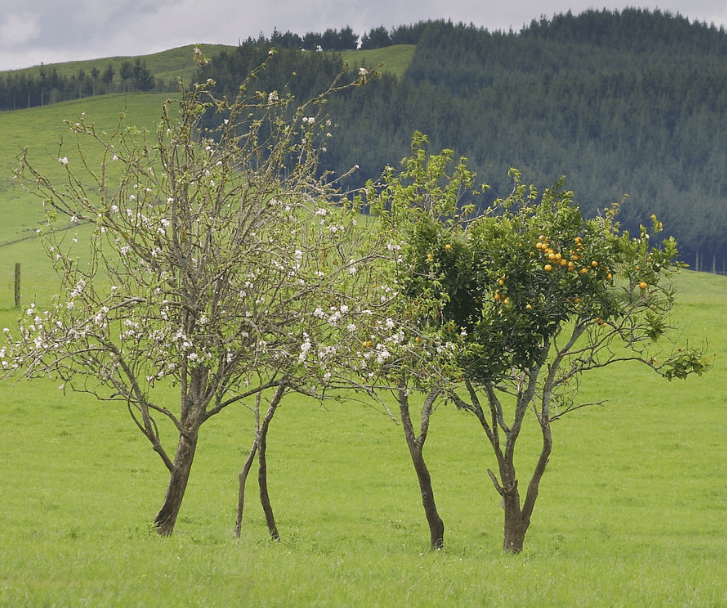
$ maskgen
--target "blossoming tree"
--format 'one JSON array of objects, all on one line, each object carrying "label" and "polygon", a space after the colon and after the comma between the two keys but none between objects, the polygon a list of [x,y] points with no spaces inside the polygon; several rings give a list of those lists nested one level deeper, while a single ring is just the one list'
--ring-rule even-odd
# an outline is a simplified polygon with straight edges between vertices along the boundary
[{"label": "blossoming tree", "polygon": [[[100,399],[125,401],[132,419],[169,471],[169,484],[155,523],[161,535],[172,534],[182,502],[203,424],[227,408],[269,391],[300,390],[311,393],[334,379],[336,355],[361,340],[356,331],[373,315],[357,306],[357,294],[368,289],[367,261],[376,256],[375,234],[357,226],[358,209],[338,194],[327,176],[318,176],[317,154],[329,135],[319,102],[336,89],[365,82],[373,73],[362,70],[347,86],[337,81],[320,97],[297,106],[286,93],[254,91],[254,71],[232,101],[212,98],[210,82],[181,93],[180,99],[166,103],[157,132],[151,136],[122,124],[108,136],[83,117],[70,128],[88,146],[99,146],[102,161],[96,169],[82,153],[80,163],[58,154],[68,177],[63,185],[54,184],[35,170],[23,153],[18,175],[46,206],[49,222],[41,238],[60,278],[60,290],[53,308],[42,311],[31,305],[3,354],[3,367],[26,377],[52,376],[68,390],[87,391]],[[90,249],[88,265],[80,263],[63,231],[53,229],[58,216],[85,227]],[[219,127],[206,132],[197,126],[205,112],[219,113]],[[172,428],[175,447],[162,442]]]}]

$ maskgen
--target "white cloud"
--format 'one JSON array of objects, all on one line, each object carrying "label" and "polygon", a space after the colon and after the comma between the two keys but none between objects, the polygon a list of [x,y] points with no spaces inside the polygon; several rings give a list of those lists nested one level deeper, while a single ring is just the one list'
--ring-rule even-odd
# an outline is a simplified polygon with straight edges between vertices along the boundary
[{"label": "white cloud", "polygon": [[40,36],[41,31],[40,24],[40,15],[36,13],[27,12],[6,14],[5,19],[0,28],[0,47],[10,48],[10,47],[24,44]]}]

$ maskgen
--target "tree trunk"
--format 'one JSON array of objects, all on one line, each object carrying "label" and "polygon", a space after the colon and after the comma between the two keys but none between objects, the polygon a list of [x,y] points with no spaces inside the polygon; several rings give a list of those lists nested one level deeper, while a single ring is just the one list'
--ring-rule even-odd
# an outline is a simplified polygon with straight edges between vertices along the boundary
[{"label": "tree trunk", "polygon": [[266,432],[260,434],[258,450],[258,461],[259,467],[258,478],[261,504],[265,515],[267,525],[270,533],[273,540],[279,540],[280,538],[276,524],[267,488],[266,442],[267,427],[263,427]]},{"label": "tree trunk", "polygon": [[505,511],[504,524],[504,534],[503,551],[515,554],[522,552],[526,533],[530,523],[524,518],[519,505],[519,498],[516,491],[515,496],[506,494],[503,498],[503,507]]},{"label": "tree trunk", "polygon": [[444,545],[444,525],[443,521],[439,515],[436,505],[431,481],[431,477],[420,450],[416,453],[410,449],[415,470],[418,478],[425,515],[430,529],[430,546],[432,550],[441,549]]},{"label": "tree trunk", "polygon": [[237,517],[235,531],[235,538],[239,538],[241,534],[241,528],[243,516],[245,492],[245,487],[248,475],[254,460],[258,445],[257,435],[239,477],[239,484],[238,507]]},{"label": "tree trunk", "polygon": [[436,506],[430,474],[423,457],[423,449],[427,437],[429,420],[434,403],[440,392],[437,388],[429,393],[422,408],[422,418],[419,436],[415,435],[409,409],[409,403],[407,391],[402,386],[399,390],[399,401],[402,424],[413,464],[419,483],[423,506],[430,531],[430,548],[434,550],[444,548],[444,524],[439,514]]},{"label": "tree trunk", "polygon": [[171,535],[174,529],[179,512],[186,489],[197,446],[198,432],[196,431],[180,435],[179,441],[172,469],[171,469],[169,482],[163,504],[155,518],[154,522],[160,535],[165,536]]}]

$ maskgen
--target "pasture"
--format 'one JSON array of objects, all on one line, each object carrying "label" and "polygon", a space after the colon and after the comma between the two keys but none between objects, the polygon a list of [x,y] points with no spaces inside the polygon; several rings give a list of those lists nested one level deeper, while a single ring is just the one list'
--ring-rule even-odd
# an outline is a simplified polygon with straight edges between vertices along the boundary
[{"label": "pasture", "polygon": [[[722,323],[727,281],[719,276],[684,272],[679,277],[678,321],[694,341],[709,336],[709,351],[717,354],[715,369],[703,377],[670,384],[637,368],[624,366],[586,377],[582,392],[584,400],[609,399],[606,405],[577,411],[555,425],[555,448],[523,554],[514,556],[501,553],[502,512],[485,470],[493,464],[475,420],[447,405],[436,411],[426,451],[439,507],[446,524],[446,550],[431,554],[418,489],[400,427],[375,408],[353,401],[322,404],[290,397],[273,421],[269,441],[270,491],[283,541],[269,541],[251,478],[242,539],[233,539],[238,473],[252,438],[253,415],[243,407],[229,410],[204,426],[198,456],[177,529],[171,538],[159,538],[149,527],[166,485],[166,471],[121,404],[100,403],[80,394],[64,394],[52,380],[0,384],[0,564],[0,606],[419,606],[423,605],[554,606],[718,606],[727,604],[727,466],[725,391],[726,332]],[[32,240],[3,248],[11,257],[28,256],[28,290],[47,302],[54,282]],[[0,322],[10,328],[18,315],[4,296]]]},{"label": "pasture", "polygon": [[[724,324],[727,278],[685,271],[676,279],[679,292],[675,321],[694,344],[707,337],[715,368],[703,377],[669,383],[634,366],[616,366],[584,377],[581,394],[583,401],[608,401],[603,405],[576,411],[554,425],[554,448],[523,554],[502,554],[502,509],[485,471],[494,464],[476,420],[448,405],[434,414],[425,452],[444,525],[446,549],[432,554],[416,481],[400,426],[375,407],[351,400],[321,404],[295,396],[285,400],[270,430],[268,454],[270,492],[282,539],[278,544],[269,540],[251,476],[242,538],[233,539],[238,474],[252,439],[253,416],[245,407],[234,407],[203,425],[199,450],[177,528],[172,538],[159,538],[149,527],[166,489],[167,471],[133,424],[123,404],[99,403],[84,395],[62,392],[54,380],[0,382],[0,606],[208,606],[689,606],[727,606],[727,363],[727,330]],[[31,232],[43,213],[10,182],[2,182],[1,203],[0,324],[13,329],[19,312],[13,308],[13,263],[22,262],[22,304],[48,305],[58,282]],[[91,100],[0,116],[0,122],[20,124],[42,168],[58,172],[56,143],[62,118],[84,110],[90,118],[113,125],[113,116],[141,96],[118,97],[118,108]],[[139,104],[136,124],[152,124],[164,96],[154,97],[154,104]],[[5,139],[0,144],[2,175],[23,142]],[[518,464],[524,478],[529,452],[523,449]],[[535,447],[536,435],[525,434],[521,440]]]}]

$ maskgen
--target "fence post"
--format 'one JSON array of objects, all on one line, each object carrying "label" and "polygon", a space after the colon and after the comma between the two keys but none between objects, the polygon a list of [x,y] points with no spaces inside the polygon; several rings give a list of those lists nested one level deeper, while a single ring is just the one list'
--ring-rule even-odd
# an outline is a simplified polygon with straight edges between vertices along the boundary
[{"label": "fence post", "polygon": [[20,263],[15,263],[15,281],[14,285],[15,307],[20,309]]}]

